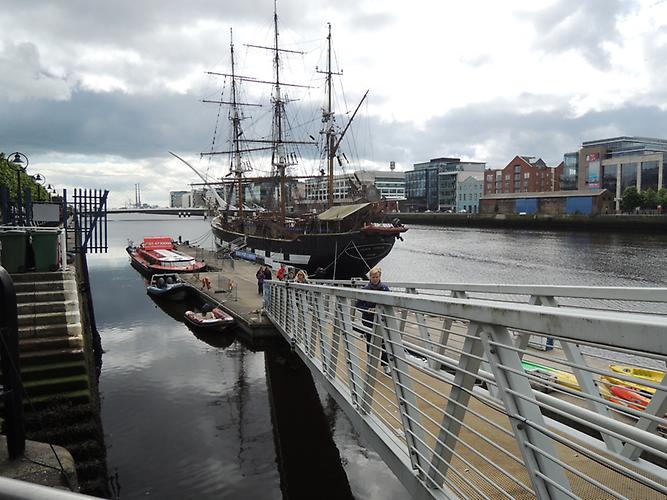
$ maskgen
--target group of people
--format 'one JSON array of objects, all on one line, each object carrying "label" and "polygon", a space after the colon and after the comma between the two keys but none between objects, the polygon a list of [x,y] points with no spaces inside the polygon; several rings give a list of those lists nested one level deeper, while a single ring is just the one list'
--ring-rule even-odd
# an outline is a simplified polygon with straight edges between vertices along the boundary
[{"label": "group of people", "polygon": [[[293,281],[297,283],[307,283],[307,276],[304,270],[295,271],[292,267],[288,271],[282,263],[276,274],[276,278],[281,281]],[[260,266],[256,274],[258,288],[258,292],[261,296],[263,293],[263,287],[264,281],[273,279],[270,266]]]},{"label": "group of people", "polygon": [[[354,306],[360,311],[362,316],[361,321],[364,327],[363,332],[365,335],[367,343],[367,352],[369,352],[372,339],[375,319],[375,303],[359,299]],[[276,274],[277,279],[283,281],[292,281],[298,283],[307,283],[307,275],[303,270],[299,270],[295,273],[294,268],[286,269],[282,263]],[[382,272],[381,268],[376,266],[368,272],[369,281],[363,288],[364,290],[381,291],[390,291],[389,287],[381,281],[381,276]],[[263,287],[264,281],[272,279],[272,274],[269,266],[261,266],[256,274],[258,286],[258,293],[263,295]],[[391,373],[384,341],[382,341],[381,350],[382,351],[380,360],[382,368],[387,375]]]}]

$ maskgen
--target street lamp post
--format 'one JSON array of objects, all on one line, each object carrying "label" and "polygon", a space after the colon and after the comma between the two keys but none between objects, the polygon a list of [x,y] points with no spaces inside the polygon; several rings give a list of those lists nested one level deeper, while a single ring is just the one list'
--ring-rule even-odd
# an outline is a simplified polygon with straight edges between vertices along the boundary
[{"label": "street lamp post", "polygon": [[[42,187],[45,192],[46,190],[46,178],[43,174],[37,173],[32,177],[32,178],[37,185]],[[37,194],[37,200],[41,202],[40,194],[41,194],[39,189],[38,187]]]},{"label": "street lamp post", "polygon": [[[17,171],[17,205],[18,225],[23,226],[22,207],[21,177],[21,173],[26,171],[29,164],[29,159],[25,154],[18,152],[13,152],[8,157],[8,163],[13,164]],[[21,165],[25,163],[25,167]]]}]

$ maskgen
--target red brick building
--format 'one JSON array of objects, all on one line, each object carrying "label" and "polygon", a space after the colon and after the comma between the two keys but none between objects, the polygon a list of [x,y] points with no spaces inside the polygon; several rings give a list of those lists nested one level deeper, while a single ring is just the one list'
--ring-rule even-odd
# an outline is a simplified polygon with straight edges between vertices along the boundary
[{"label": "red brick building", "polygon": [[563,173],[564,163],[562,162],[556,167],[548,167],[543,160],[525,156],[516,156],[503,170],[486,170],[484,176],[484,194],[514,193],[527,192],[552,192],[560,190],[560,179]]}]

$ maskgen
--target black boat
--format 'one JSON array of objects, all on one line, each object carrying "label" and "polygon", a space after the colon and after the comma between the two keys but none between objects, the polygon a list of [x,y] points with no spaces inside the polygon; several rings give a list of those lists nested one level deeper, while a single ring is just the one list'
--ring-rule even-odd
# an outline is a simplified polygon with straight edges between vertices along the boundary
[{"label": "black boat", "polygon": [[[230,78],[231,97],[229,101],[213,101],[231,105],[229,116],[232,123],[231,150],[202,153],[202,155],[230,154],[231,158],[231,171],[235,176],[237,206],[233,207],[219,196],[215,189],[211,190],[219,205],[220,214],[212,218],[211,224],[217,248],[240,250],[266,264],[284,264],[300,268],[317,277],[343,279],[365,275],[369,270],[389,254],[395,242],[407,229],[395,217],[391,223],[377,223],[385,219],[383,202],[334,206],[334,161],[341,162],[340,144],[368,92],[362,98],[348,122],[342,130],[337,126],[332,105],[332,77],[342,73],[332,70],[331,25],[327,36],[328,52],[326,71],[318,71],[326,76],[326,104],[322,110],[321,151],[326,152],[328,196],[328,209],[319,214],[288,217],[286,209],[286,169],[295,166],[300,155],[297,146],[316,142],[290,140],[284,104],[290,101],[281,92],[280,57],[285,50],[278,46],[278,16],[274,10],[274,43],[272,47],[252,46],[262,49],[269,49],[273,54],[274,82],[260,82],[252,78],[239,76],[235,73],[234,46],[231,42],[231,74],[221,74]],[[250,170],[246,154],[253,151],[270,151],[272,171],[279,182],[279,212],[250,212],[244,204],[243,174]],[[273,126],[271,140],[253,140],[246,137],[241,127],[244,106],[257,105],[238,101],[237,95],[239,82],[270,83],[272,87]],[[191,168],[207,183],[206,178],[181,158]]]},{"label": "black boat", "polygon": [[[293,219],[291,227],[280,234],[281,224],[270,216],[259,216],[253,219],[238,220],[225,223],[222,216],[215,217],[211,223],[217,246],[243,241],[243,251],[254,255],[259,262],[266,264],[283,264],[303,269],[311,276],[343,279],[362,276],[389,254],[397,237],[408,229],[396,221],[392,224],[363,223],[359,221],[375,211],[372,203],[337,206],[311,218]],[[257,236],[272,232],[278,236]]]}]

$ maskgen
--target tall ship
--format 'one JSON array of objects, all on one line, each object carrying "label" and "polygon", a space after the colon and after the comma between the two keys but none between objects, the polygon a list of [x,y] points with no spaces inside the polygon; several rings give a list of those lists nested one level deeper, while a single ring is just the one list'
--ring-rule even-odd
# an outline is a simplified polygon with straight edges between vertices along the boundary
[{"label": "tall ship", "polygon": [[[217,248],[242,249],[244,253],[259,261],[275,266],[281,264],[303,269],[312,277],[342,279],[363,276],[389,254],[395,243],[407,229],[399,220],[384,213],[384,202],[368,202],[340,205],[334,205],[334,162],[339,159],[339,147],[368,92],[364,96],[344,128],[340,131],[335,125],[335,113],[332,106],[332,77],[341,74],[332,70],[331,26],[328,26],[326,70],[316,70],[325,75],[325,104],[322,109],[322,123],[323,151],[327,169],[321,168],[327,180],[328,208],[318,213],[295,215],[287,212],[287,169],[297,164],[299,155],[294,150],[300,145],[316,145],[314,141],[293,141],[289,135],[285,107],[290,100],[283,95],[283,87],[289,85],[281,81],[281,54],[295,51],[279,48],[278,13],[274,7],[273,24],[273,46],[249,46],[271,51],[273,62],[273,82],[264,82],[236,74],[233,38],[230,44],[231,54],[231,73],[212,73],[228,77],[231,83],[229,101],[217,101],[230,106],[231,136],[231,147],[229,151],[213,151],[201,155],[228,154],[231,160],[230,173],[234,175],[236,198],[235,208],[215,194],[218,204],[218,213],[210,221]],[[254,151],[270,152],[272,171],[279,187],[277,210],[270,211],[250,210],[244,205],[244,176],[250,169],[246,155]],[[271,84],[272,123],[270,139],[247,139],[242,128],[243,107],[257,104],[239,102],[239,85],[243,82]]]}]

